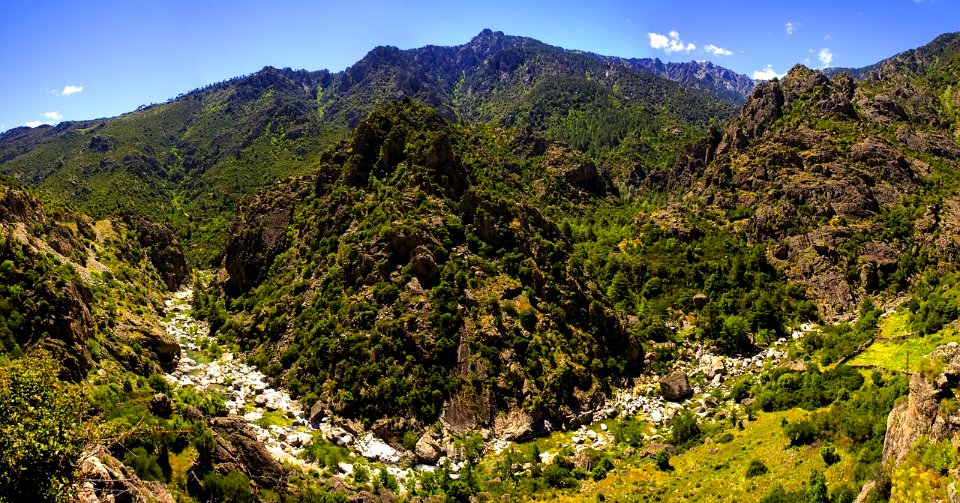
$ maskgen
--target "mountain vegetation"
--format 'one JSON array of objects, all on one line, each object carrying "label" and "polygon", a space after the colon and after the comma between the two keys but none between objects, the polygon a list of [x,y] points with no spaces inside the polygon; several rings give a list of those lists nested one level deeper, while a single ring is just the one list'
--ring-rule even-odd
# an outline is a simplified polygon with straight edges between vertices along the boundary
[{"label": "mountain vegetation", "polygon": [[0,135],[0,172],[43,189],[100,219],[124,211],[139,211],[171,225],[179,233],[191,264],[209,268],[222,253],[225,237],[238,202],[264,186],[317,167],[319,156],[376,108],[406,96],[437,108],[448,119],[474,123],[525,124],[592,154],[614,152],[649,170],[666,168],[684,142],[694,138],[712,121],[721,122],[732,116],[749,79],[718,67],[697,65],[684,72],[674,64],[666,74],[682,83],[653,74],[635,60],[622,60],[560,49],[528,38],[507,36],[486,30],[465,45],[401,50],[391,47],[379,47],[341,73],[265,68],[257,73],[198,89],[161,104],[150,105],[116,118],[62,123],[54,127],[17,128]]},{"label": "mountain vegetation", "polygon": [[[129,494],[136,501],[320,501],[418,499],[485,501],[501,498],[578,500],[947,501],[958,494],[960,343],[960,202],[960,34],[951,34],[863,69],[823,73],[798,65],[782,78],[758,84],[708,63],[670,64],[586,54],[486,30],[465,45],[404,50],[381,46],[341,73],[265,69],[111,119],[12,130],[0,136],[0,218],[0,501],[94,499],[107,494]],[[265,372],[266,377],[220,380],[181,373],[183,368],[234,368],[236,358]],[[280,386],[301,400],[303,411],[278,398]],[[189,338],[174,324],[191,319]]]}]

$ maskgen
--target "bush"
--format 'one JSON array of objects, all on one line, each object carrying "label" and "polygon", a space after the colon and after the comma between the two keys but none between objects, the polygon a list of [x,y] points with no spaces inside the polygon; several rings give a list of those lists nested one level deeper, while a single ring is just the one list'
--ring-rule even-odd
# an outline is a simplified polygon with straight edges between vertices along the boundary
[{"label": "bush", "polygon": [[245,503],[254,501],[253,500],[249,477],[237,471],[231,471],[225,476],[221,476],[215,472],[211,472],[206,475],[203,480],[203,490],[205,501],[219,502]]},{"label": "bush", "polygon": [[370,475],[369,470],[366,465],[360,464],[359,463],[354,465],[353,476],[354,481],[358,484],[364,484],[370,481]]},{"label": "bush", "polygon": [[0,495],[12,501],[44,501],[53,500],[64,491],[84,446],[92,436],[92,425],[85,415],[87,404],[78,387],[61,382],[57,377],[61,368],[46,352],[36,352],[0,366],[0,481]]},{"label": "bush", "polygon": [[760,460],[754,459],[749,462],[749,464],[745,474],[746,478],[751,478],[762,475],[768,473],[768,468]]},{"label": "bush", "polygon": [[807,445],[814,442],[817,434],[817,430],[813,422],[809,420],[799,420],[801,421],[791,422],[783,426],[784,432],[790,440],[790,446],[796,446]]},{"label": "bush", "polygon": [[840,460],[840,456],[836,453],[836,449],[832,445],[828,445],[821,448],[820,452],[821,456],[826,464],[830,466],[836,463]]},{"label": "bush", "polygon": [[142,447],[137,447],[124,455],[123,462],[134,469],[138,476],[143,480],[165,482],[161,468],[157,461],[157,457],[149,453]]},{"label": "bush", "polygon": [[568,488],[575,488],[579,486],[578,481],[573,477],[569,468],[560,463],[555,462],[547,466],[543,471],[542,476],[545,482],[552,487],[561,489]]},{"label": "bush", "polygon": [[672,437],[673,442],[678,448],[687,447],[695,443],[701,435],[701,431],[697,423],[697,418],[690,411],[686,410],[681,413],[676,415],[671,421]]},{"label": "bush", "polygon": [[670,463],[670,453],[665,449],[657,452],[654,457],[654,460],[658,469],[662,471],[669,471],[673,469]]}]

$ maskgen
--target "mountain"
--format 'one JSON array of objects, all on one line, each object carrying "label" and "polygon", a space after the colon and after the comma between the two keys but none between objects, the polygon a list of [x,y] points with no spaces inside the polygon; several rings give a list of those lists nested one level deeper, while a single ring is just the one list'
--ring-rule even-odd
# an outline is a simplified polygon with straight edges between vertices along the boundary
[{"label": "mountain", "polygon": [[259,193],[239,214],[226,245],[223,286],[229,298],[209,301],[209,316],[216,318],[226,305],[236,306],[214,326],[224,338],[237,341],[240,347],[319,410],[363,421],[392,439],[421,430],[439,420],[451,431],[463,433],[479,428],[493,428],[497,437],[513,439],[571,423],[600,403],[613,381],[640,371],[642,351],[630,338],[604,295],[572,262],[572,245],[546,213],[555,204],[585,203],[612,194],[612,183],[586,156],[524,130],[506,134],[503,130],[453,124],[423,105],[405,101],[385,106],[358,125],[348,142],[323,156],[319,170]]},{"label": "mountain", "polygon": [[[560,49],[529,39],[485,31],[466,44],[453,47],[430,46],[409,50],[381,46],[341,73],[280,70],[272,68],[187,93],[162,104],[146,106],[120,117],[11,130],[0,136],[0,171],[32,186],[43,188],[99,218],[134,209],[171,224],[182,237],[189,261],[209,265],[222,251],[224,238],[238,202],[268,184],[315,167],[321,154],[376,108],[406,96],[436,107],[448,119],[476,123],[525,124],[593,155],[609,153],[630,159],[630,163],[647,171],[669,167],[683,143],[696,137],[712,121],[724,121],[734,113],[739,96],[729,92],[746,86],[742,77],[709,64],[653,65],[645,68],[640,61],[605,57]],[[685,85],[653,75],[661,67]]]},{"label": "mountain", "polygon": [[874,64],[859,68],[831,68],[824,70],[825,75],[832,76],[842,73],[847,73],[856,80],[870,79],[879,80],[895,76],[900,73],[923,74],[934,68],[940,68],[951,65],[950,61],[955,61],[960,39],[960,32],[943,34],[939,36],[929,43],[921,47],[908,50]]},{"label": "mountain", "polygon": [[783,268],[792,281],[808,286],[828,317],[851,311],[866,295],[895,295],[909,285],[918,274],[935,264],[950,264],[956,256],[956,179],[960,146],[957,141],[958,65],[957,36],[941,36],[930,45],[879,63],[859,82],[842,73],[831,78],[798,65],[779,81],[758,85],[738,117],[695,148],[675,168],[666,181],[725,215],[729,225],[755,242],[766,243],[773,263]]},{"label": "mountain", "polygon": [[[702,90],[723,98],[736,102],[741,103],[748,97],[756,84],[753,79],[745,75],[739,74],[708,61],[672,62],[664,63],[657,58],[632,58],[618,60],[620,62],[638,70],[646,71],[675,81],[687,86]],[[609,61],[618,62],[617,58],[605,58]]]}]

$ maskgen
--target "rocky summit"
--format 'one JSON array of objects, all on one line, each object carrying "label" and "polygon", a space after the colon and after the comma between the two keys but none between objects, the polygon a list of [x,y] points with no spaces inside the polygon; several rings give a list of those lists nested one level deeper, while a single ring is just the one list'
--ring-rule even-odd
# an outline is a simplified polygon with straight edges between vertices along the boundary
[{"label": "rocky summit", "polygon": [[[115,117],[10,129],[0,141],[0,501],[264,501],[268,502],[359,501],[958,501],[960,462],[960,163],[960,34],[949,34],[865,68],[819,71],[799,64],[780,77],[758,82],[711,62],[601,56],[485,29],[463,45],[403,49],[380,45],[340,72],[266,68]],[[733,57],[733,50],[649,32],[652,49]]]}]

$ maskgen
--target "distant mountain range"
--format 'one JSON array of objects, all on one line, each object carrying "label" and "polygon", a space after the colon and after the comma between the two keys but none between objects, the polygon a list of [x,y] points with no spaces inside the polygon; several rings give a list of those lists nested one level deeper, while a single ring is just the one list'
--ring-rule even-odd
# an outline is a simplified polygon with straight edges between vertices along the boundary
[{"label": "distant mountain range", "polygon": [[238,200],[279,179],[309,169],[324,150],[344,137],[347,131],[377,107],[406,96],[437,108],[448,120],[525,126],[546,131],[547,136],[595,154],[625,149],[635,161],[649,167],[666,168],[675,158],[680,145],[697,137],[711,121],[722,122],[731,117],[752,85],[751,79],[708,63],[675,63],[606,57],[549,46],[535,40],[485,30],[467,44],[453,47],[428,46],[418,49],[376,48],[354,65],[340,73],[267,69],[190,92],[162,104],[147,106],[115,118],[65,122],[55,126],[13,129],[0,136],[0,171],[31,185],[47,189],[99,218],[122,211],[141,211],[171,223],[183,237],[190,260],[207,264],[222,250],[223,237]]}]

